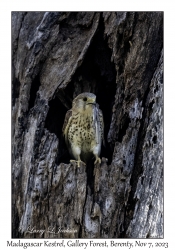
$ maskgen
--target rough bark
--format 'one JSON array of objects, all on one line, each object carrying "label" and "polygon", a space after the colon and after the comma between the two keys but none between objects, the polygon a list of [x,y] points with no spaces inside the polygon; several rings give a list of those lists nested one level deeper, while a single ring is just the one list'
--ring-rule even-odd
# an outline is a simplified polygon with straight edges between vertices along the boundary
[{"label": "rough bark", "polygon": [[[12,12],[12,19],[12,190],[12,237],[17,238],[128,238],[163,238],[163,49],[163,12],[157,12],[41,12]],[[104,116],[106,145],[101,152],[102,164],[94,166],[93,160],[85,167],[77,168],[76,164],[69,164],[70,157],[63,140],[61,131],[66,111],[71,107],[71,102],[76,95],[85,91],[95,93],[99,104]],[[26,232],[33,228],[35,230],[45,230],[42,234],[38,232],[32,233]]]}]

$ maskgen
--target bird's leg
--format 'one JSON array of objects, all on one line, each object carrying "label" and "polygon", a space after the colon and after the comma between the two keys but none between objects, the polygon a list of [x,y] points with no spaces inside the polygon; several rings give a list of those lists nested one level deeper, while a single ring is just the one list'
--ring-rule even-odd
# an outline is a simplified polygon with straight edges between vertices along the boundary
[{"label": "bird's leg", "polygon": [[97,156],[99,155],[95,154],[96,159],[94,163],[95,164],[99,163],[100,165],[101,163],[101,159]]},{"label": "bird's leg", "polygon": [[70,162],[76,162],[78,165],[79,168],[81,165],[81,163],[86,166],[86,164],[82,161],[81,160],[79,154],[78,156],[78,160],[70,160]]},{"label": "bird's leg", "polygon": [[98,143],[93,149],[93,155],[95,156],[95,160],[94,165],[98,163],[100,164],[101,163],[101,159],[99,158],[100,150]]}]

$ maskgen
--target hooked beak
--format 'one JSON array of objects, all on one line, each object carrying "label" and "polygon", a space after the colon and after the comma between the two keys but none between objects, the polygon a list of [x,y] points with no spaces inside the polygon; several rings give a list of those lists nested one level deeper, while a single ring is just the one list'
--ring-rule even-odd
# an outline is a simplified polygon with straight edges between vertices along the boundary
[{"label": "hooked beak", "polygon": [[92,104],[90,105],[95,105],[96,107],[96,102],[92,103],[87,103],[87,105]]}]

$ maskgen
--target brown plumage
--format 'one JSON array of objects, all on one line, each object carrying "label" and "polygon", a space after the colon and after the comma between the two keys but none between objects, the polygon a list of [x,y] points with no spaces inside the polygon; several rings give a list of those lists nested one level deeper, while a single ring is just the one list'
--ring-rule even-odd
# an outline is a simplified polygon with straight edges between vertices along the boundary
[{"label": "brown plumage", "polygon": [[63,133],[65,140],[67,146],[70,154],[75,160],[71,160],[71,162],[77,160],[79,167],[81,162],[84,164],[94,155],[95,157],[95,163],[101,163],[101,159],[99,157],[101,149],[101,145],[103,140],[104,129],[104,125],[102,112],[99,108],[99,106],[96,102],[96,96],[91,93],[86,92],[77,96],[73,101],[72,105],[72,109],[68,110],[66,114],[64,123],[63,128]]}]

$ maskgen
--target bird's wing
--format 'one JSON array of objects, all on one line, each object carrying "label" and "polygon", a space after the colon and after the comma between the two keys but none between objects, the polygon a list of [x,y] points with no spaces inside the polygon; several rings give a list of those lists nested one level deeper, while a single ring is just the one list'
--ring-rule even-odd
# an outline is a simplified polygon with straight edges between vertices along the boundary
[{"label": "bird's wing", "polygon": [[99,122],[98,120],[99,126],[99,132],[101,137],[101,141],[102,141],[104,146],[105,146],[104,133],[104,125],[103,114],[101,110],[99,109],[98,108],[98,112]]},{"label": "bird's wing", "polygon": [[104,135],[104,127],[103,114],[101,110],[100,111],[99,106],[97,103],[96,106],[94,110],[94,115],[96,123],[96,137],[97,143],[99,143],[99,139],[101,139],[101,142],[102,140],[104,146],[105,146]]},{"label": "bird's wing", "polygon": [[63,135],[65,138],[66,144],[68,144],[67,133],[68,135],[68,130],[72,116],[72,110],[70,110],[72,109],[68,110],[65,116],[65,118],[62,130]]}]

